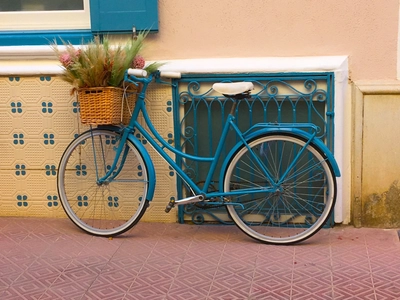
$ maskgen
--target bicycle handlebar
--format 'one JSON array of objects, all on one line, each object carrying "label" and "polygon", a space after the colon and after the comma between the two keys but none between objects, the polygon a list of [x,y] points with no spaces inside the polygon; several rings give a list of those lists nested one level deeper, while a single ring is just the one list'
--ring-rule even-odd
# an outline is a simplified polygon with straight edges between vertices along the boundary
[{"label": "bicycle handlebar", "polygon": [[126,74],[135,78],[135,79],[144,78],[148,77],[150,78],[154,76],[156,77],[160,77],[173,79],[177,79],[181,78],[181,74],[180,72],[166,71],[157,71],[153,73],[148,75],[147,71],[142,69],[136,69],[130,68],[126,70]]},{"label": "bicycle handlebar", "polygon": [[180,72],[166,71],[160,71],[160,77],[168,78],[173,79],[179,79],[181,78],[181,74]]},{"label": "bicycle handlebar", "polygon": [[182,77],[180,72],[166,71],[157,71],[153,73],[149,74],[148,74],[146,70],[129,68],[125,71],[124,80],[125,81],[130,82],[136,85],[139,83],[148,84],[154,79],[152,78],[156,78],[156,82],[163,83],[167,83],[160,80],[161,77],[166,78],[174,79],[178,79]]},{"label": "bicycle handlebar", "polygon": [[147,71],[142,69],[134,69],[130,68],[127,70],[127,74],[132,76],[139,77],[147,77]]}]

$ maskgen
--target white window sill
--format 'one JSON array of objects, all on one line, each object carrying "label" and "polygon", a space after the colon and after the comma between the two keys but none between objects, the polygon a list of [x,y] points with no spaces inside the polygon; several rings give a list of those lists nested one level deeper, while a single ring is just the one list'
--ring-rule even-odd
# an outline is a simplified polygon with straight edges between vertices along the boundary
[{"label": "white window sill", "polygon": [[[160,68],[163,70],[180,72],[184,74],[231,73],[275,73],[298,72],[335,72],[336,76],[342,77],[342,75],[347,78],[348,69],[347,64],[348,56],[326,56],[324,57],[285,57],[227,58],[187,59],[166,61],[165,65]],[[61,74],[62,70],[50,46],[6,46],[0,48],[0,75],[54,75]],[[345,78],[336,78],[341,81]]]},{"label": "white window sill", "polygon": [[58,75],[62,73],[62,68],[56,57],[52,48],[46,45],[47,46],[6,46],[0,47],[0,76],[21,76],[50,75]]},{"label": "white window sill", "polygon": [[165,61],[166,63],[160,70],[180,72],[183,74],[196,74],[219,73],[276,73],[299,72],[327,72],[344,73],[347,80],[348,66],[348,60],[347,56],[324,56],[320,57],[262,57],[240,58],[220,58],[198,59],[189,59]]}]

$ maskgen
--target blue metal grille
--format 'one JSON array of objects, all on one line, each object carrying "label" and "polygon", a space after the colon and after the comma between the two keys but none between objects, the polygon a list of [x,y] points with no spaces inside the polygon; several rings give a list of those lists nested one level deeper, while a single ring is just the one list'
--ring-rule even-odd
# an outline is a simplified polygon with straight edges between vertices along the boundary
[{"label": "blue metal grille", "polygon": [[[190,154],[202,156],[213,156],[225,119],[231,108],[232,101],[214,92],[211,87],[214,82],[223,82],[250,81],[254,83],[255,89],[252,94],[252,98],[241,100],[236,111],[236,122],[240,129],[244,131],[254,124],[259,122],[296,123],[312,123],[318,126],[320,129],[319,136],[333,153],[334,147],[334,73],[285,73],[283,74],[229,74],[185,76],[175,82],[174,93],[175,144],[179,148]],[[224,209],[199,207],[195,205],[187,205],[179,210],[179,222],[192,221],[198,225],[206,221],[214,222],[231,223]],[[200,184],[204,180],[209,167],[208,164],[182,159],[178,157],[177,162],[181,164],[188,175],[196,182]],[[183,183],[178,178],[178,197],[183,198],[190,194]],[[236,136],[232,133],[227,142],[224,154],[227,154],[236,141]],[[213,180],[218,180],[218,172]],[[215,181],[215,188],[219,183]]]}]

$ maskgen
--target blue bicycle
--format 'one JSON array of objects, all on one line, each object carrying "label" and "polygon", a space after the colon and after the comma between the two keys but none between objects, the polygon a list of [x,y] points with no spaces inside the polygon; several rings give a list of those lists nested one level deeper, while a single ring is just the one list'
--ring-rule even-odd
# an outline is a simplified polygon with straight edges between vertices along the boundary
[{"label": "blue bicycle", "polygon": [[[101,236],[116,236],[129,230],[141,219],[153,197],[156,183],[156,172],[151,158],[136,134],[140,133],[161,157],[166,160],[191,191],[192,196],[167,203],[166,212],[178,205],[192,203],[200,205],[225,206],[233,222],[247,235],[262,242],[276,244],[289,244],[302,241],[312,236],[323,226],[333,210],[337,193],[336,178],[341,175],[338,166],[332,154],[316,136],[319,129],[314,124],[278,124],[260,123],[253,126],[245,132],[240,131],[234,121],[237,103],[241,101],[251,101],[252,82],[216,83],[212,88],[226,97],[226,101],[233,101],[232,108],[226,120],[214,157],[197,157],[178,150],[164,140],[151,123],[145,104],[146,89],[151,82],[165,83],[163,77],[176,78],[181,74],[158,71],[148,76],[143,70],[128,69],[125,75],[125,82],[141,87],[128,126],[99,126],[82,133],[69,144],[60,161],[57,181],[59,194],[63,208],[68,216],[78,227],[91,234]],[[205,182],[198,186],[170,156],[168,151],[181,158],[211,163]],[[221,155],[229,131],[235,132],[238,141],[225,158]],[[216,190],[212,179],[219,160],[223,161]]]}]

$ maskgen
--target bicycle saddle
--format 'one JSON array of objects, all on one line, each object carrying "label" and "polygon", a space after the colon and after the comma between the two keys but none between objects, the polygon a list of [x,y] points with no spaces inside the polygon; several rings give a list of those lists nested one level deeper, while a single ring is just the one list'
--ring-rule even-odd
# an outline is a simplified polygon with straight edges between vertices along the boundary
[{"label": "bicycle saddle", "polygon": [[251,82],[236,82],[234,83],[217,83],[213,84],[213,89],[218,92],[225,95],[236,95],[244,93],[254,89],[253,83]]}]

